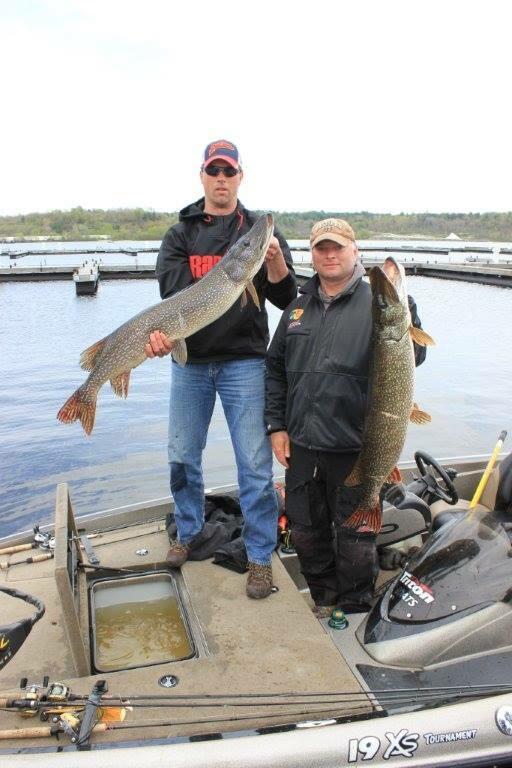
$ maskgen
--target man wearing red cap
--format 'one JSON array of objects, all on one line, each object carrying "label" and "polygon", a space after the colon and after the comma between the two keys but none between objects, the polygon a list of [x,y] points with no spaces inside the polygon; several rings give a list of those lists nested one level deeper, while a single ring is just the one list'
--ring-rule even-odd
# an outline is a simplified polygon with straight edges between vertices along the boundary
[{"label": "man wearing red cap", "polygon": [[[241,507],[244,517],[243,537],[248,559],[247,596],[254,598],[266,598],[272,591],[271,556],[276,544],[277,528],[277,501],[272,479],[272,453],[264,422],[264,387],[265,357],[269,339],[268,320],[264,305],[266,299],[283,310],[296,295],[296,284],[290,251],[284,239],[277,231],[270,243],[264,263],[253,281],[259,297],[261,312],[251,300],[241,309],[239,301],[219,319],[187,339],[188,360],[183,369],[173,361],[172,368],[169,425],[169,455],[171,492],[174,498],[178,540],[170,548],[166,561],[173,567],[179,567],[205,544],[204,487],[201,461],[217,393],[221,400],[231,437],[237,465]],[[251,228],[257,217],[245,208],[237,198],[243,175],[238,149],[232,142],[223,139],[209,143],[204,152],[200,174],[204,197],[180,211],[179,222],[168,230],[160,248],[156,268],[162,299],[171,296],[198,280],[216,264],[236,241]],[[146,351],[149,357],[169,354],[173,343],[158,331],[151,335]]]}]

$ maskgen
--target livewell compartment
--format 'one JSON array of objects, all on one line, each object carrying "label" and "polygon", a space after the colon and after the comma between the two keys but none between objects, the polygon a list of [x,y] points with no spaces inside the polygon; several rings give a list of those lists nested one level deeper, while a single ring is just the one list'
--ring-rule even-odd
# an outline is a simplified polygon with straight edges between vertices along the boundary
[{"label": "livewell compartment", "polygon": [[124,577],[104,578],[93,582],[90,588],[90,601],[92,662],[97,672],[108,672],[186,659],[197,655],[195,646],[175,578],[169,572],[150,572]]}]

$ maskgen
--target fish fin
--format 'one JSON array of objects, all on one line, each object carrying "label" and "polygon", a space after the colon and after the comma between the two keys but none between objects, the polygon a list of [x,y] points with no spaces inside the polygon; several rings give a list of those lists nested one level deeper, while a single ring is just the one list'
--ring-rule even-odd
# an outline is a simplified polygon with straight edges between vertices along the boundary
[{"label": "fish fin", "polygon": [[58,412],[57,418],[64,423],[70,423],[80,419],[83,428],[87,435],[90,435],[94,426],[96,409],[96,402],[97,392],[92,395],[85,389],[85,384],[75,391]]},{"label": "fish fin", "polygon": [[416,403],[413,403],[410,415],[410,421],[417,424],[423,424],[431,422],[432,418],[428,413],[420,409]]},{"label": "fish fin", "polygon": [[402,482],[402,475],[400,469],[396,466],[392,469],[385,482],[391,484],[396,484]]},{"label": "fish fin", "polygon": [[110,383],[114,392],[118,397],[122,397],[126,398],[128,395],[130,376],[131,370],[123,372],[116,377],[112,379],[110,379]]},{"label": "fish fin", "polygon": [[252,281],[249,281],[246,285],[246,291],[243,295],[249,294],[251,297],[254,303],[259,310],[261,309],[259,298],[255,287]]},{"label": "fish fin", "polygon": [[349,518],[343,522],[342,527],[353,529],[357,533],[379,533],[382,521],[382,510],[378,499],[373,507],[357,507],[355,511],[351,514]]},{"label": "fish fin", "polygon": [[92,370],[96,362],[96,358],[100,355],[104,348],[107,338],[106,336],[83,351],[80,356],[80,367],[84,370]]},{"label": "fish fin", "polygon": [[432,346],[436,344],[436,343],[432,337],[422,329],[416,327],[411,325],[409,328],[409,333],[412,340],[417,344],[421,346]]},{"label": "fish fin", "polygon": [[241,307],[242,309],[246,306],[248,302],[247,295],[247,291],[244,289],[243,293],[241,295]]},{"label": "fish fin", "polygon": [[184,339],[176,339],[171,354],[174,360],[181,366],[184,367],[187,361],[188,353],[186,343]]},{"label": "fish fin", "polygon": [[344,485],[349,486],[355,486],[360,485],[362,481],[361,472],[361,468],[359,459],[357,459],[355,464],[350,473],[344,482]]}]

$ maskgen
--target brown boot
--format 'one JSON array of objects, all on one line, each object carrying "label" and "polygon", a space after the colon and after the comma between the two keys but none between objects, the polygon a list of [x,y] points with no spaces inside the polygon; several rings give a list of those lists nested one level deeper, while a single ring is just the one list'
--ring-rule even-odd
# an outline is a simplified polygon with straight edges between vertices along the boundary
[{"label": "brown boot", "polygon": [[170,545],[171,546],[167,554],[166,559],[167,564],[171,567],[178,568],[184,564],[188,558],[190,551],[190,547],[177,541]]},{"label": "brown boot", "polygon": [[255,599],[265,598],[271,594],[273,585],[272,578],[272,568],[270,564],[266,565],[260,565],[255,563],[249,562],[248,567],[249,572],[246,587],[246,593],[248,597]]}]

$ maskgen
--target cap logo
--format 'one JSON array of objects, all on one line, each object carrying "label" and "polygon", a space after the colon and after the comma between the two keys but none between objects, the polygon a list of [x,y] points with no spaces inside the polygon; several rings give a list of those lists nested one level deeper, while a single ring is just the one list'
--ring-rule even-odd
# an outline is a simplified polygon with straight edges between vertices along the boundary
[{"label": "cap logo", "polygon": [[[330,239],[330,235],[334,241],[343,244],[344,241],[349,240],[355,243],[355,236],[352,228],[346,221],[341,219],[329,218],[316,223],[311,230],[310,241],[312,244],[316,244],[322,239]],[[343,239],[338,241],[338,237]]]},{"label": "cap logo", "polygon": [[236,148],[228,142],[224,141],[219,141],[213,143],[209,145],[208,150],[208,155],[209,157],[216,153],[221,149],[226,149],[230,151],[235,152]]}]

